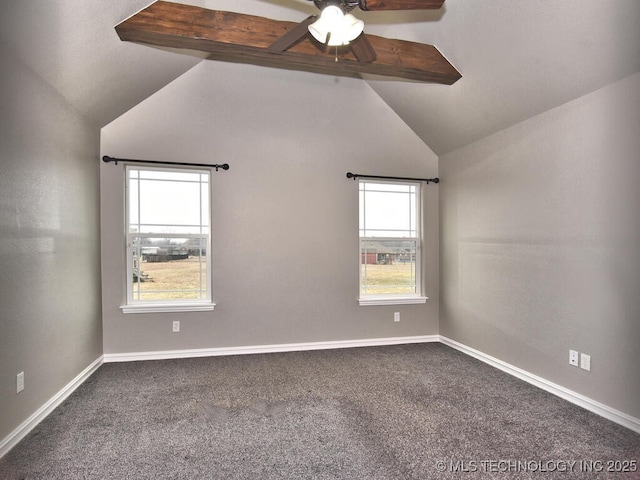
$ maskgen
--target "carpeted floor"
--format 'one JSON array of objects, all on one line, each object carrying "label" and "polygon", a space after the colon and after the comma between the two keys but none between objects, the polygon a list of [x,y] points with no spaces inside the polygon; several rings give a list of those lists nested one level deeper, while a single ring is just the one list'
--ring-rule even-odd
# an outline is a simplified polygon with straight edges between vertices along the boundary
[{"label": "carpeted floor", "polygon": [[0,479],[397,479],[574,478],[639,479],[639,471],[615,472],[640,468],[640,436],[441,344],[413,345],[111,364],[104,365],[0,462]]}]

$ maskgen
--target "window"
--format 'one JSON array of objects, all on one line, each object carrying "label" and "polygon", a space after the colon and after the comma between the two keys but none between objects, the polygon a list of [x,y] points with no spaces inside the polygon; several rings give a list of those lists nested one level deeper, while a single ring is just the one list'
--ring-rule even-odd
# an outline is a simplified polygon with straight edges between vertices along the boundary
[{"label": "window", "polygon": [[421,287],[420,255],[421,239],[420,224],[421,214],[420,210],[421,196],[419,183],[405,183],[375,182],[360,180],[359,185],[360,286],[360,305],[413,303],[424,303],[427,298],[422,296]]},{"label": "window", "polygon": [[166,311],[212,310],[214,305],[211,300],[210,191],[210,172],[204,170],[157,168],[128,166],[126,170],[126,233],[127,267],[127,303],[123,308],[124,313]]}]

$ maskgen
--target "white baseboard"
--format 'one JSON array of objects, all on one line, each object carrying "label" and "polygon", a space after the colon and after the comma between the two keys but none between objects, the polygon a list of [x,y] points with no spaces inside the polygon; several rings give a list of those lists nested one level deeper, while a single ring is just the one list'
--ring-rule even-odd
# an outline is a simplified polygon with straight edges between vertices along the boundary
[{"label": "white baseboard", "polygon": [[200,349],[188,349],[184,350],[106,354],[97,359],[4,439],[0,443],[0,459],[71,394],[104,363],[201,357],[231,355],[288,352],[406,344],[440,342],[529,383],[640,434],[640,420],[589,398],[546,380],[470,347],[440,335],[397,337],[341,341],[318,342]]},{"label": "white baseboard", "polygon": [[189,358],[219,356],[268,353],[293,352],[298,351],[321,350],[362,347],[436,342],[440,341],[438,335],[424,336],[396,337],[355,340],[299,343],[265,345],[213,348],[177,350],[169,351],[158,351],[104,354],[104,363],[155,360]]},{"label": "white baseboard", "polygon": [[472,348],[443,336],[440,336],[440,341],[444,344],[464,353],[507,373],[557,396],[629,429],[640,434],[640,419],[636,418],[554,383]]},{"label": "white baseboard", "polygon": [[101,366],[103,362],[103,357],[101,356],[93,362],[56,394],[5,438],[0,443],[0,459],[7,453],[35,427],[43,420]]}]

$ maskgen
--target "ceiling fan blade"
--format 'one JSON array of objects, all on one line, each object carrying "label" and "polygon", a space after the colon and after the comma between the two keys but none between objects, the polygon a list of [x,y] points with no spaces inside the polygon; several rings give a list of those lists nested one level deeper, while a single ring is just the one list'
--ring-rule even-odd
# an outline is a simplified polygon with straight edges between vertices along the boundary
[{"label": "ceiling fan blade", "polygon": [[352,52],[359,62],[370,63],[375,61],[377,57],[376,53],[373,47],[364,33],[363,33],[350,43],[350,47]]},{"label": "ceiling fan blade", "polygon": [[359,0],[359,6],[362,10],[369,11],[394,10],[412,10],[435,9],[441,8],[445,0]]},{"label": "ceiling fan blade", "polygon": [[308,29],[309,25],[315,22],[319,16],[313,14],[289,30],[270,45],[267,48],[268,51],[274,53],[283,52],[310,34]]}]

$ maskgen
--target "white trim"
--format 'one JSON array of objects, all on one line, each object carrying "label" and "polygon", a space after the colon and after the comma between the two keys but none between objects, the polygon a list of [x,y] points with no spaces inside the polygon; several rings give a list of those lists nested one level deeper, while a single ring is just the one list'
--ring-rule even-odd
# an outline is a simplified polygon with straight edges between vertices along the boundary
[{"label": "white trim", "polygon": [[552,382],[507,363],[489,355],[443,336],[440,336],[440,341],[444,344],[475,358],[513,376],[555,395],[569,402],[581,407],[635,432],[640,434],[640,419],[631,416]]},{"label": "white trim", "polygon": [[426,296],[397,297],[391,296],[375,296],[365,297],[367,296],[358,298],[358,302],[360,306],[392,305],[413,304],[425,304],[428,299]]},{"label": "white trim", "polygon": [[251,354],[272,353],[349,348],[420,343],[439,342],[439,335],[397,337],[355,340],[298,343],[267,345],[228,347],[163,351],[120,353],[104,354],[104,363],[173,359],[218,356]]},{"label": "white trim", "polygon": [[0,443],[0,459],[5,455],[72,393],[104,363],[217,356],[319,350],[360,347],[440,342],[557,396],[640,434],[640,420],[615,409],[539,377],[484,353],[441,335],[426,335],[424,336],[396,337],[357,340],[282,344],[259,346],[250,346],[147,352],[105,354],[98,358],[5,438]]},{"label": "white trim", "polygon": [[[124,313],[151,313],[197,311],[208,311],[213,310],[215,305],[212,300],[211,279],[211,216],[212,206],[211,202],[212,194],[211,178],[212,172],[211,168],[164,167],[150,166],[137,166],[126,163],[125,170],[125,212],[126,292],[126,304],[120,307]],[[134,269],[133,254],[135,248],[142,249],[141,245],[134,247],[133,237],[152,238],[183,238],[204,239],[206,243],[205,258],[206,298],[200,298],[188,303],[198,305],[194,308],[183,308],[179,302],[162,301],[155,304],[134,299],[134,284],[133,275]],[[141,198],[141,181],[153,181],[198,184],[199,204],[198,210],[200,219],[199,233],[171,234],[166,235],[158,232],[141,232]],[[142,178],[140,174],[148,171],[183,174],[187,171],[191,174],[199,174],[198,181],[192,180],[164,178]],[[137,182],[137,232],[131,232],[131,181]],[[205,183],[207,187],[207,222],[203,224],[203,209],[202,188]],[[142,304],[147,308],[133,309],[137,304]],[[202,274],[201,272],[199,293],[202,294]],[[159,308],[159,304],[171,305],[170,309],[166,307]],[[133,171],[137,172],[134,178],[129,174]],[[200,256],[200,268],[202,271],[202,256]],[[177,303],[179,307],[172,307]],[[206,176],[206,182],[202,179]]]},{"label": "white trim", "polygon": [[193,312],[196,311],[210,311],[214,310],[216,304],[212,302],[200,303],[189,303],[185,302],[183,303],[136,303],[129,305],[121,305],[120,308],[124,314],[155,313]]},{"label": "white trim", "polygon": [[100,356],[42,406],[5,438],[0,443],[0,459],[6,454],[17,444],[34,428],[43,420],[83,383],[88,378],[103,364],[103,356]]}]

